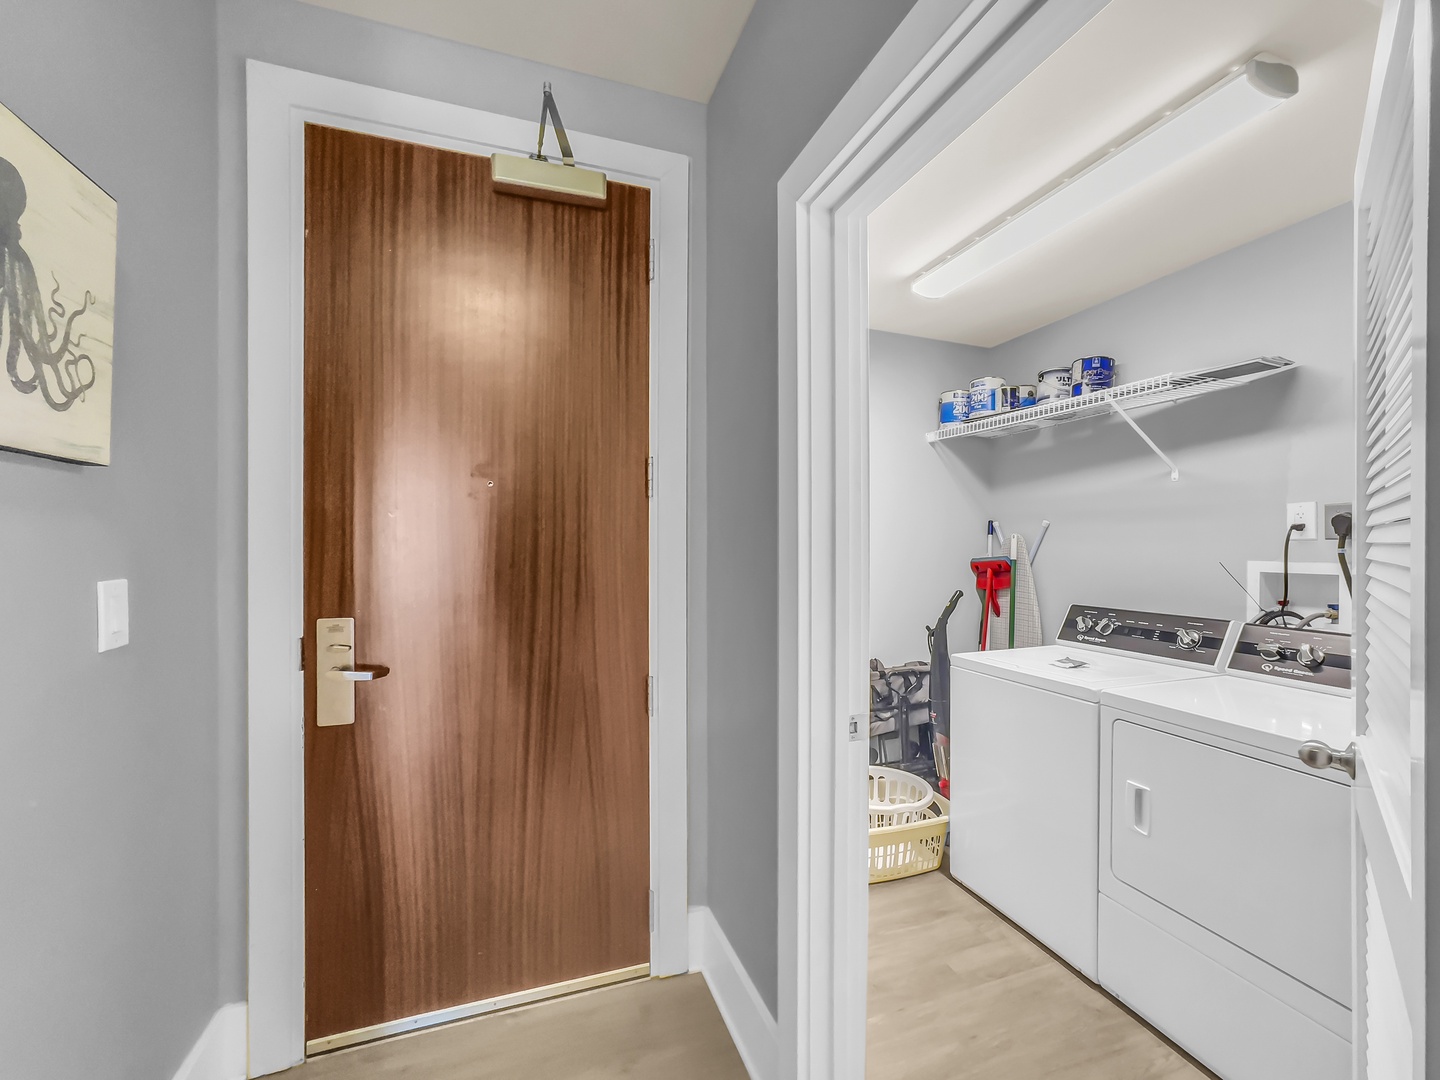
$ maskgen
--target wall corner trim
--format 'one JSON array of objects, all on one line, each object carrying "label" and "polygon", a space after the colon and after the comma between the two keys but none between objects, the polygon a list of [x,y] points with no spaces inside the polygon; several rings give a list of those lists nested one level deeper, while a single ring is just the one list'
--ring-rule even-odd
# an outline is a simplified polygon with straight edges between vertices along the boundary
[{"label": "wall corner trim", "polygon": [[175,1074],[174,1080],[245,1080],[247,1073],[247,1008],[244,1002],[226,1004],[217,1010]]},{"label": "wall corner trim", "polygon": [[768,1009],[709,907],[691,907],[689,911],[689,927],[691,970],[702,974],[752,1080],[778,1080],[779,1048],[777,1021]]}]

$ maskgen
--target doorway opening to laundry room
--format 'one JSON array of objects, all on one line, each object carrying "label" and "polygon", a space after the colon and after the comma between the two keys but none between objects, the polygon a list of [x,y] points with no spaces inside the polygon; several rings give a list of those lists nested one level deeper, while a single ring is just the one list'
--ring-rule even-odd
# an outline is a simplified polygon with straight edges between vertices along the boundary
[{"label": "doorway opening to laundry room", "polygon": [[1416,308],[1415,171],[1415,42],[1428,35],[1428,6],[1348,0],[1111,0],[896,188],[867,218],[868,348],[869,932],[865,1077],[876,1080],[927,1076],[1344,1080],[1368,1054],[1409,1055],[1412,1035],[1366,1040],[1404,980],[1383,942],[1357,966],[1351,932],[1410,899],[1389,900],[1351,826],[1388,796],[1356,763],[1357,703],[1370,771],[1388,772],[1382,711],[1392,708],[1399,746],[1409,746],[1412,351]]}]

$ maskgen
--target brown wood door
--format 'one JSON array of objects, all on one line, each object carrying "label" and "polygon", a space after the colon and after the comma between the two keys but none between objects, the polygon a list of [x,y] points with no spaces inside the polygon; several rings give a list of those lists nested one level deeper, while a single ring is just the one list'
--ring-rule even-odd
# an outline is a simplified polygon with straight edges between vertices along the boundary
[{"label": "brown wood door", "polygon": [[[495,193],[488,159],[314,126],[306,130],[305,406],[306,932],[307,1040],[649,961],[648,550],[649,191],[615,184],[603,210]],[[357,686],[354,726],[315,726],[316,619],[355,618],[357,662],[390,666],[388,678]]]}]

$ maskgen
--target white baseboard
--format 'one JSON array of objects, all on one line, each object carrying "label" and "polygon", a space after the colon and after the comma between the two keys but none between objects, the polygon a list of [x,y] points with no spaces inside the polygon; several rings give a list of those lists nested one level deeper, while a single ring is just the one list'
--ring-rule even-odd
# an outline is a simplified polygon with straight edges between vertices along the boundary
[{"label": "white baseboard", "polygon": [[223,1005],[213,1016],[175,1075],[174,1080],[245,1080],[247,1071],[247,1016],[245,1002]]},{"label": "white baseboard", "polygon": [[691,970],[702,973],[713,997],[752,1080],[777,1080],[779,1053],[777,1024],[709,908],[699,907],[689,910]]}]

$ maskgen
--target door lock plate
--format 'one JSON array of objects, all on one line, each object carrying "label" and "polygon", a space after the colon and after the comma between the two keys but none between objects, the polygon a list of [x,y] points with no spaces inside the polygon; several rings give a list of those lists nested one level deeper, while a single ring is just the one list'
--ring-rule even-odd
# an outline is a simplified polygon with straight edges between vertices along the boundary
[{"label": "door lock plate", "polygon": [[355,655],[355,620],[351,618],[317,619],[316,630],[316,712],[317,726],[322,727],[351,725],[355,724],[355,681],[331,675],[332,671],[353,670]]}]

